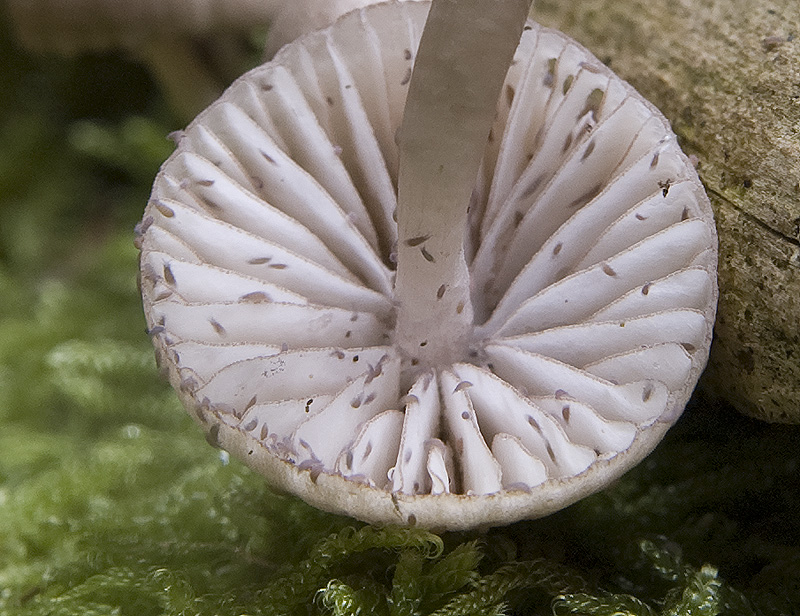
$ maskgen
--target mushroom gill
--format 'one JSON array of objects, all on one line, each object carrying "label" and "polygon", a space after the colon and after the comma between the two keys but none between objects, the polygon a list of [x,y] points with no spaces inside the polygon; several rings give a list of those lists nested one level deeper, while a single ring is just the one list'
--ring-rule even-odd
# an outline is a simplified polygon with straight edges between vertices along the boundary
[{"label": "mushroom gill", "polygon": [[[272,484],[323,508],[373,522],[460,529],[545,515],[605,486],[648,454],[680,414],[707,359],[716,300],[716,239],[710,206],[694,170],[662,115],[581,46],[559,33],[528,21],[505,80],[471,199],[463,245],[468,301],[452,301],[453,322],[460,322],[459,344],[441,347],[455,326],[434,310],[422,329],[402,324],[397,308],[415,299],[416,283],[431,289],[428,305],[450,302],[456,285],[428,274],[424,264],[437,264],[432,235],[399,236],[397,223],[399,150],[396,139],[429,2],[389,2],[362,9],[283,48],[274,59],[240,78],[183,132],[176,151],[161,169],[138,232],[144,305],[158,360],[189,411],[214,441],[266,476]],[[398,250],[420,256],[398,297],[395,281]],[[435,336],[439,351],[425,354]]]}]

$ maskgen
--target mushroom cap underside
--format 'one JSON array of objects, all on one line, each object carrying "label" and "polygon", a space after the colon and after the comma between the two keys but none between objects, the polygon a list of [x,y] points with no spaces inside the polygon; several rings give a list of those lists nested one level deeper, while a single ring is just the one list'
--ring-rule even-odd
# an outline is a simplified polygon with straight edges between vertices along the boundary
[{"label": "mushroom cap underside", "polygon": [[443,365],[419,367],[397,344],[394,297],[398,150],[395,139],[428,2],[386,2],[351,13],[332,26],[299,39],[238,80],[182,133],[176,150],[160,171],[138,233],[144,306],[158,358],[188,410],[215,441],[282,488],[320,507],[369,521],[453,529],[500,524],[549,513],[603,487],[649,453],[682,410],[707,359],[716,300],[716,237],[710,207],[694,170],[662,115],[576,42],[529,21],[507,76],[474,190],[464,242],[475,314],[474,330],[466,353]]}]

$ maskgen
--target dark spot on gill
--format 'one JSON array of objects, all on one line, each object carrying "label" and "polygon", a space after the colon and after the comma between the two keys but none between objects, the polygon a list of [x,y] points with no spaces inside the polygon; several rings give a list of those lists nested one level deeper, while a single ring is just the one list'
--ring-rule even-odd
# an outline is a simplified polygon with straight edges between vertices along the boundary
[{"label": "dark spot on gill", "polygon": [[642,394],[642,401],[646,403],[650,400],[655,389],[652,383],[647,383],[643,389]]},{"label": "dark spot on gill", "polygon": [[543,85],[546,87],[552,87],[555,77],[555,73],[557,62],[557,58],[552,58],[548,60],[548,71],[545,76],[543,80]]},{"label": "dark spot on gill", "polygon": [[652,169],[656,167],[659,161],[660,152],[656,152],[653,156],[650,163],[650,168]]},{"label": "dark spot on gill", "polygon": [[158,325],[145,330],[147,335],[151,337],[157,336],[161,334],[165,333],[166,329],[164,326]]},{"label": "dark spot on gill", "polygon": [[541,185],[543,181],[543,176],[538,176],[524,191],[520,197],[521,200],[525,200],[534,194],[538,189]]},{"label": "dark spot on gill", "polygon": [[569,204],[570,209],[581,207],[587,204],[593,199],[600,193],[602,189],[602,185],[598,184],[579,197]]},{"label": "dark spot on gill", "polygon": [[414,247],[418,246],[422,244],[430,238],[430,235],[426,235],[422,236],[418,236],[407,240],[406,239],[405,244],[410,247]]},{"label": "dark spot on gill", "polygon": [[164,278],[167,283],[174,286],[176,284],[176,280],[169,264],[164,264],[163,269]]},{"label": "dark spot on gill", "polygon": [[157,200],[154,203],[154,204],[158,212],[163,216],[167,218],[172,218],[175,214],[173,210],[164,204]]},{"label": "dark spot on gill", "polygon": [[593,121],[596,121],[603,102],[605,92],[601,88],[596,88],[587,96],[586,103],[582,111],[579,115],[579,117],[584,117],[587,113],[591,113]]},{"label": "dark spot on gill", "polygon": [[265,293],[260,291],[256,291],[245,294],[240,297],[240,302],[253,303],[258,303],[262,302],[269,301],[269,296]]},{"label": "dark spot on gill", "polygon": [[511,85],[507,85],[505,90],[507,106],[511,107],[513,103],[515,95],[515,88]]}]

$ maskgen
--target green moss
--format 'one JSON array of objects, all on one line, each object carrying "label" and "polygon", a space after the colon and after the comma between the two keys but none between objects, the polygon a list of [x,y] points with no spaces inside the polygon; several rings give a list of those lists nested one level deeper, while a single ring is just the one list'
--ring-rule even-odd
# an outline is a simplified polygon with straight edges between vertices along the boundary
[{"label": "green moss", "polygon": [[[271,493],[260,478],[206,443],[155,369],[136,290],[136,252],[132,245],[132,225],[140,215],[171,124],[157,100],[149,112],[138,105],[91,119],[57,111],[81,94],[64,88],[65,75],[83,74],[83,63],[39,63],[4,46],[9,66],[20,67],[15,81],[40,84],[25,95],[0,95],[0,284],[0,615],[36,616],[69,614],[176,615],[341,614],[544,614],[775,615],[800,613],[800,490],[796,480],[800,459],[798,428],[771,426],[739,417],[730,408],[699,396],[655,454],[609,489],[548,518],[479,533],[433,534],[418,530],[376,529],[318,511],[292,498]],[[132,102],[149,86],[137,80]]]}]

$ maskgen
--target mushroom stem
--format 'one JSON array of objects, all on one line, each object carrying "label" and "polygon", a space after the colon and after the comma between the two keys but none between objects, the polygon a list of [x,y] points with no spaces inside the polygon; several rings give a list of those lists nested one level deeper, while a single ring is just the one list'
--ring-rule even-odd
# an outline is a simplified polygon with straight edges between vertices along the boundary
[{"label": "mushroom stem", "polygon": [[473,317],[468,266],[465,259],[464,244],[469,206],[504,79],[519,41],[532,0],[433,0],[417,55],[400,132],[400,162],[398,188],[398,235],[396,295],[398,305],[396,342],[415,371],[467,359],[472,341]]}]

